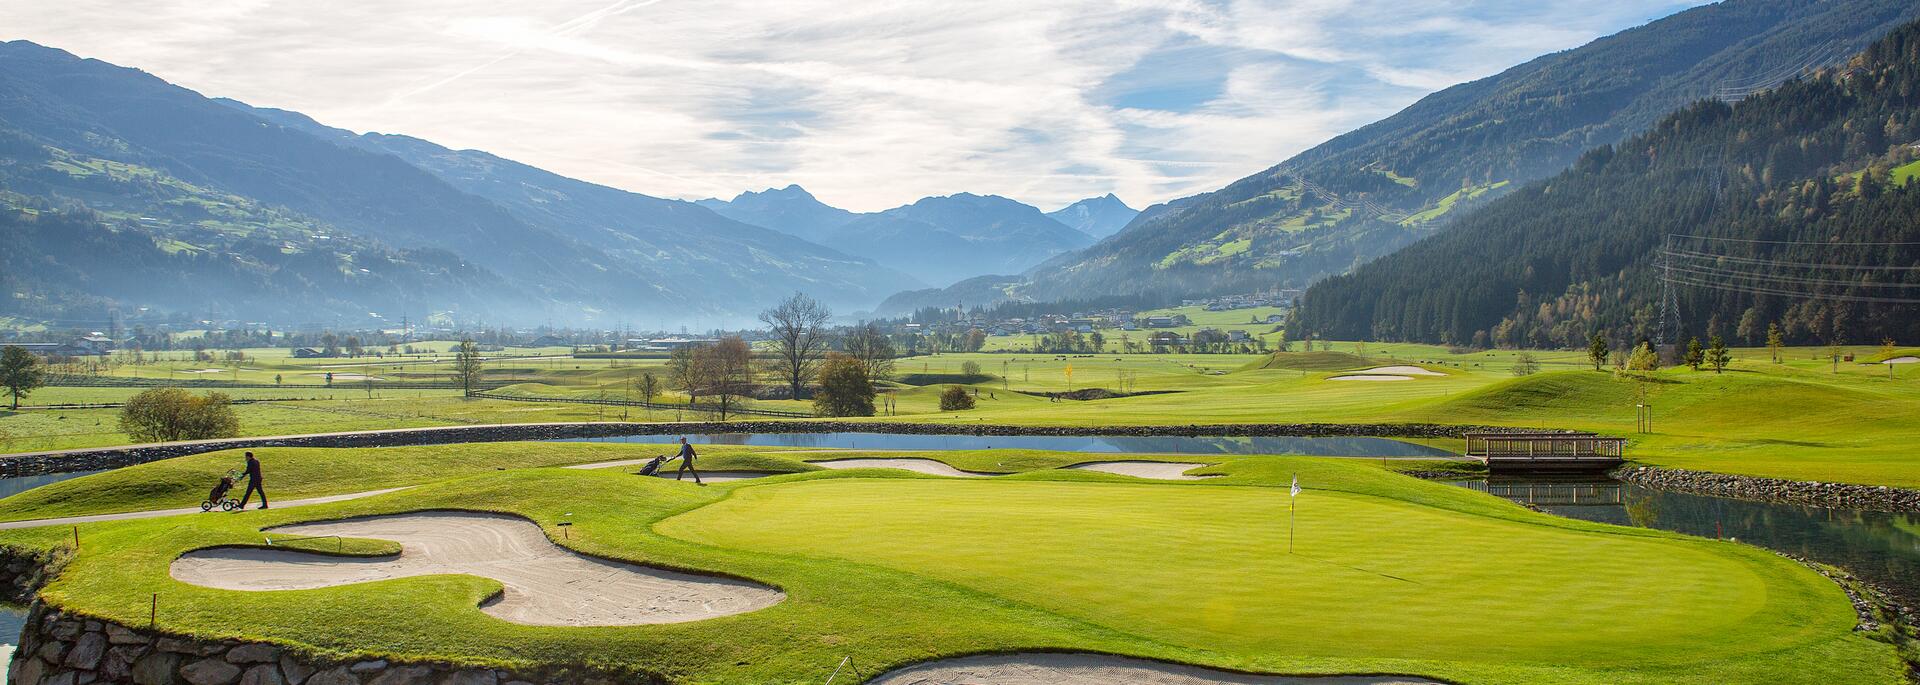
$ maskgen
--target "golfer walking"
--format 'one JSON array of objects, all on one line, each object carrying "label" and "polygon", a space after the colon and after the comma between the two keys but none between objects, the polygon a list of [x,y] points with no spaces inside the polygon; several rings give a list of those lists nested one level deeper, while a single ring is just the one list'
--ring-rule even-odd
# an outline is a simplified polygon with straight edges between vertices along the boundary
[{"label": "golfer walking", "polygon": [[688,443],[687,438],[683,437],[680,440],[680,450],[677,456],[682,462],[676,475],[676,480],[683,480],[684,475],[691,472],[697,484],[704,485],[695,467],[696,452],[692,446]]},{"label": "golfer walking", "polygon": [[248,485],[239,507],[243,510],[254,492],[259,492],[262,502],[258,509],[269,509],[268,499],[263,487],[262,471],[261,462],[249,451],[244,454],[246,458],[245,475],[248,479]]}]

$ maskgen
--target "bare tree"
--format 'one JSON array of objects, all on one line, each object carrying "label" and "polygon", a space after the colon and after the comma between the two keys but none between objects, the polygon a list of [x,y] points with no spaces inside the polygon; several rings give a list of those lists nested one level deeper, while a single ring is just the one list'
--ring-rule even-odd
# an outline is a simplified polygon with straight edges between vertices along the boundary
[{"label": "bare tree", "polygon": [[888,380],[894,375],[896,350],[890,338],[874,324],[868,323],[854,329],[844,341],[844,346],[848,355],[858,360],[865,369],[867,378],[871,381]]},{"label": "bare tree", "polygon": [[801,399],[802,385],[814,377],[817,367],[830,345],[830,336],[824,327],[832,315],[830,308],[802,293],[796,293],[775,307],[762,312],[758,318],[770,327],[774,352],[777,358],[775,368],[778,376],[788,384],[792,399]]},{"label": "bare tree", "polygon": [[700,392],[709,382],[705,366],[695,353],[695,349],[688,347],[680,347],[672,351],[667,364],[667,377],[670,387],[680,390],[688,396],[688,405],[694,404]]},{"label": "bare tree", "polygon": [[754,370],[751,348],[739,336],[729,336],[712,345],[701,348],[697,354],[696,366],[704,367],[712,383],[710,392],[719,399],[719,419],[724,422],[732,410],[742,403],[752,387]]}]

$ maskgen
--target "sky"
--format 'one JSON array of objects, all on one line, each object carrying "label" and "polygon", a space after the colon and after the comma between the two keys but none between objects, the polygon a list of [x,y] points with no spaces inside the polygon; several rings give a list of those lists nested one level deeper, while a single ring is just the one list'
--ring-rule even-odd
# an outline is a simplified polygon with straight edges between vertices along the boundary
[{"label": "sky", "polygon": [[825,202],[857,211],[877,211],[929,196],[967,192],[1008,196],[1048,210],[1112,191],[1134,207],[1216,189],[1348,130],[1384,117],[1430,93],[1696,5],[1694,0],[1290,0],[945,1],[439,0],[332,2],[289,0],[13,0],[0,4],[0,38],[28,40],[141,70],[202,93],[302,112],[336,128],[412,135],[451,147],[479,149],[585,180],[657,196],[694,199],[799,183]]}]

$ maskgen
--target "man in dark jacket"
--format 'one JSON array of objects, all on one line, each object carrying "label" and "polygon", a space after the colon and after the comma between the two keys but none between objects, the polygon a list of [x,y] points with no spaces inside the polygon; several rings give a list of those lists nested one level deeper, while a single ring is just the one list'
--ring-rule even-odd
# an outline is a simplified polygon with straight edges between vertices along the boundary
[{"label": "man in dark jacket", "polygon": [[697,484],[704,485],[695,467],[696,453],[685,437],[681,437],[678,457],[682,462],[676,475],[676,480],[682,480],[685,474],[692,472]]},{"label": "man in dark jacket", "polygon": [[253,494],[257,491],[261,498],[262,502],[258,509],[265,509],[269,508],[267,496],[264,491],[263,484],[261,462],[249,451],[245,453],[246,460],[245,475],[249,481],[239,508],[243,510]]}]

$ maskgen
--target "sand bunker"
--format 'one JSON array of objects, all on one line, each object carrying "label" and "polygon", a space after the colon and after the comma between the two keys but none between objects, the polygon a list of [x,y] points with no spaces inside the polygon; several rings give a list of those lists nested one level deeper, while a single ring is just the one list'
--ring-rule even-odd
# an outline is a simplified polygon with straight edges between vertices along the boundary
[{"label": "sand bunker", "polygon": [[990,475],[959,470],[945,463],[930,459],[914,458],[851,458],[808,462],[821,467],[835,469],[870,468],[888,468],[905,470],[932,475],[954,477],[984,477]]},{"label": "sand bunker", "polygon": [[1434,685],[1430,680],[1384,676],[1337,676],[1313,677],[1258,676],[1113,656],[1086,654],[1013,654],[976,656],[945,660],[904,668],[877,676],[869,685],[1290,685],[1378,685],[1397,684]]},{"label": "sand bunker", "polygon": [[557,626],[607,626],[685,622],[736,614],[771,606],[785,598],[779,590],[752,583],[588,558],[554,544],[531,522],[511,516],[457,512],[422,512],[279,527],[272,532],[291,535],[332,535],[390,540],[403,546],[397,557],[347,558],[282,549],[218,548],[188,552],[173,563],[170,574],[179,581],[220,589],[256,591],[308,589],[432,574],[467,574],[495,579],[505,587],[502,596],[481,606],[485,613],[514,623]]},{"label": "sand bunker", "polygon": [[1083,463],[1065,467],[1071,469],[1095,471],[1142,478],[1168,480],[1197,480],[1219,476],[1207,476],[1185,475],[1186,471],[1207,466],[1209,464],[1136,460],[1120,460]]},{"label": "sand bunker", "polygon": [[1425,376],[1442,376],[1446,374],[1429,370],[1418,366],[1406,365],[1398,365],[1396,366],[1386,366],[1348,372],[1354,374]]},{"label": "sand bunker", "polygon": [[1888,359],[1883,362],[1889,364],[1899,364],[1920,363],[1920,357],[1912,356],[1902,356]]},{"label": "sand bunker", "polygon": [[212,374],[227,373],[230,371],[226,369],[203,368],[205,369],[189,369],[180,371],[181,373],[202,374]]},{"label": "sand bunker", "polygon": [[1383,375],[1364,374],[1360,375],[1344,375],[1331,377],[1327,380],[1336,381],[1406,381],[1413,380],[1412,376],[1396,375]]}]

